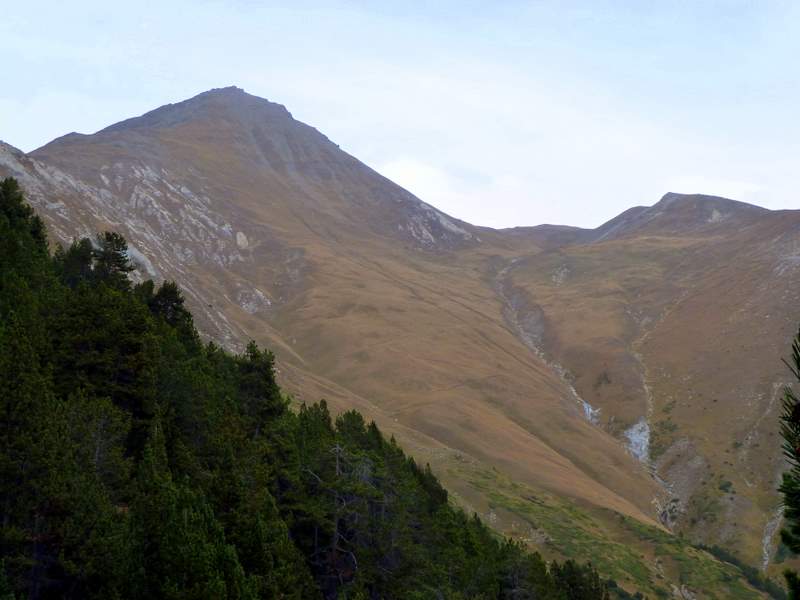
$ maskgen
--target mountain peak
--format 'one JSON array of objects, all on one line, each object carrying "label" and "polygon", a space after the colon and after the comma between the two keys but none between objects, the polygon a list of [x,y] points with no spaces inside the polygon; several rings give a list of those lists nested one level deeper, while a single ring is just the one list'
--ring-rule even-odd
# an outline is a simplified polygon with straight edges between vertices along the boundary
[{"label": "mountain peak", "polygon": [[657,215],[669,213],[673,214],[682,213],[688,221],[715,223],[732,217],[763,214],[769,212],[767,209],[743,202],[722,197],[703,194],[687,194],[668,192],[649,210]]},{"label": "mountain peak", "polygon": [[166,173],[181,173],[185,179],[176,187],[196,188],[207,181],[208,175],[185,177],[185,165],[192,164],[197,173],[204,172],[234,183],[232,187],[238,189],[241,181],[250,182],[249,194],[233,194],[230,187],[219,189],[215,195],[247,206],[256,198],[261,202],[283,205],[292,212],[303,210],[300,219],[305,230],[310,219],[323,215],[359,232],[402,241],[415,247],[440,250],[476,243],[478,238],[472,227],[440,212],[377,173],[342,150],[316,129],[295,119],[284,106],[250,94],[235,86],[208,90],[184,101],[165,105],[139,116],[112,125],[92,135],[69,134],[32,152],[31,157],[73,172],[78,172],[102,188],[108,188],[107,173],[97,174],[96,163],[118,171],[119,181],[128,181],[128,189],[136,190],[138,170],[145,169],[152,175],[148,183],[175,183],[162,181]]},{"label": "mountain peak", "polygon": [[186,100],[176,103],[167,104],[137,117],[131,118],[112,125],[97,133],[101,134],[119,131],[147,128],[169,128],[189,121],[223,119],[230,121],[249,122],[256,120],[293,120],[292,116],[284,106],[250,94],[235,86],[211,89]]},{"label": "mountain peak", "polygon": [[770,211],[767,209],[750,204],[722,197],[702,194],[688,194],[668,192],[655,204],[649,207],[641,206],[629,209],[612,219],[595,230],[597,240],[615,238],[633,233],[668,234],[675,235],[696,233],[722,223],[736,222],[741,224]]},{"label": "mountain peak", "polygon": [[688,194],[684,193],[668,192],[652,207],[664,209],[671,207],[702,206],[702,205],[738,209],[765,211],[767,210],[757,206],[724,197],[697,193]]},{"label": "mountain peak", "polygon": [[690,194],[670,191],[663,195],[659,202],[672,203],[676,202],[697,200],[704,201],[711,201],[722,200],[733,201],[726,198],[719,196],[705,194],[693,193]]},{"label": "mountain peak", "polygon": [[243,88],[239,88],[238,86],[233,85],[224,87],[217,88],[213,88],[200,94],[227,95],[237,95],[246,94]]}]

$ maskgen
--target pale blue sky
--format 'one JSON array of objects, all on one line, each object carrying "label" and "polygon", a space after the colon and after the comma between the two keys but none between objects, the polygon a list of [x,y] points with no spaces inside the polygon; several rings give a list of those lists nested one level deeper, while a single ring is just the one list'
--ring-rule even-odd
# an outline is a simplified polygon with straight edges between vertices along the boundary
[{"label": "pale blue sky", "polygon": [[90,133],[112,123],[214,87],[238,85],[249,92],[286,105],[295,117],[316,127],[349,152],[447,213],[480,225],[509,226],[548,222],[595,226],[634,204],[652,204],[667,190],[725,195],[775,208],[799,208],[797,189],[800,171],[800,3],[759,1],[587,2],[291,2],[169,0],[136,2],[28,0],[5,7],[0,22],[0,54],[3,58],[4,84],[0,92],[0,139],[27,151],[69,131]]}]

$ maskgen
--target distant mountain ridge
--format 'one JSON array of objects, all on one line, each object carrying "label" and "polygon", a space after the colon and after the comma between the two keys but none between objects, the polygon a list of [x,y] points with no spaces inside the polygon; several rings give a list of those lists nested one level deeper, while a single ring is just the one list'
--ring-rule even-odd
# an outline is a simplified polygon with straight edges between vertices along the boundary
[{"label": "distant mountain ridge", "polygon": [[[434,208],[350,156],[317,130],[295,120],[285,108],[234,88],[220,88],[118,123],[91,135],[68,134],[28,154],[0,142],[0,175],[17,176],[58,243],[105,229],[119,229],[126,237],[143,276],[181,281],[201,332],[235,350],[252,337],[277,352],[280,381],[301,400],[327,399],[338,409],[356,407],[401,441],[411,454],[431,463],[460,501],[508,532],[524,530],[526,539],[553,539],[546,525],[527,522],[518,506],[500,510],[466,469],[494,469],[516,481],[594,511],[609,511],[682,532],[696,540],[730,546],[753,564],[770,563],[777,543],[774,524],[778,503],[774,479],[782,468],[777,433],[777,386],[784,380],[780,358],[796,325],[793,309],[800,297],[800,211],[773,211],[718,197],[669,193],[651,207],[633,207],[593,230],[551,225],[498,230],[470,225]],[[731,480],[733,495],[719,486]]]},{"label": "distant mountain ridge", "polygon": [[701,194],[685,194],[668,192],[653,206],[637,206],[626,210],[594,229],[548,224],[510,228],[501,231],[517,238],[527,235],[549,247],[599,241],[652,232],[656,234],[668,233],[677,235],[695,233],[702,230],[711,231],[718,224],[729,226],[748,223],[752,219],[773,212],[766,208],[726,198]]}]

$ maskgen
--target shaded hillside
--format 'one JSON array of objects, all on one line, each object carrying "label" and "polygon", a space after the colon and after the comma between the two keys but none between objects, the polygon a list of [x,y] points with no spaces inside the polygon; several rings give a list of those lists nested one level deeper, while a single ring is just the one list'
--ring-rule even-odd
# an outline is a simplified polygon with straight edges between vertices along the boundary
[{"label": "shaded hillside", "polygon": [[428,468],[422,469],[354,410],[332,418],[324,402],[292,412],[275,380],[272,354],[251,343],[243,354],[231,355],[212,343],[202,345],[176,284],[167,282],[156,288],[150,279],[132,286],[125,239],[113,233],[78,241],[50,257],[43,224],[25,204],[14,180],[0,181],[0,479],[0,593],[39,598],[502,598],[605,599],[609,593],[592,568],[571,562],[548,565],[516,544],[498,539],[478,520],[449,505],[448,496]]}]

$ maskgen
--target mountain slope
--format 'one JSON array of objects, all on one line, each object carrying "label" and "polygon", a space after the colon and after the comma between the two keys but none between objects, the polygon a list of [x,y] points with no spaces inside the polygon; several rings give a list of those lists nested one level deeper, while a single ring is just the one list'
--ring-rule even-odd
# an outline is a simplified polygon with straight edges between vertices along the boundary
[{"label": "mountain slope", "polygon": [[148,280],[132,287],[124,238],[113,232],[102,237],[96,250],[87,239],[51,256],[45,230],[12,179],[2,179],[0,183],[0,401],[1,412],[0,486],[0,586],[4,598],[67,598],[148,600],[158,598],[338,600],[349,597],[399,599],[414,597],[491,598],[529,596],[609,600],[605,584],[593,569],[573,562],[547,565],[539,555],[497,537],[485,524],[448,503],[448,495],[428,468],[421,468],[354,410],[333,418],[324,402],[293,411],[276,382],[273,356],[252,343],[238,356],[201,342],[177,285]]},{"label": "mountain slope", "polygon": [[59,197],[65,205],[45,211],[61,240],[101,228],[118,227],[127,235],[150,276],[182,278],[205,331],[233,345],[251,337],[275,347],[285,369],[295,374],[295,393],[305,398],[302,372],[309,372],[374,403],[392,421],[495,465],[524,480],[647,520],[656,486],[611,437],[587,423],[563,383],[504,326],[501,305],[491,290],[452,254],[479,244],[477,230],[441,214],[342,152],[319,133],[295,121],[283,108],[227,87],[110,127],[92,136],[68,135],[28,155],[4,160],[30,190],[31,197]]},{"label": "mountain slope", "polygon": [[664,479],[670,498],[661,516],[663,522],[698,539],[732,547],[755,564],[767,564],[774,549],[780,502],[775,491],[781,466],[777,421],[782,385],[789,381],[781,361],[796,326],[795,306],[800,298],[800,287],[796,275],[800,211],[775,212],[720,198],[669,194],[653,207],[634,210],[583,236],[583,243],[569,243],[520,258],[509,276],[539,320],[541,351],[568,372],[579,394],[599,409],[603,426],[628,443],[634,453]]},{"label": "mountain slope", "polygon": [[[632,209],[596,230],[549,226],[499,231],[474,227],[439,212],[354,159],[314,129],[294,120],[283,107],[226,87],[131,119],[91,135],[70,134],[26,155],[6,145],[0,146],[0,172],[18,177],[58,242],[112,227],[124,232],[145,277],[180,279],[202,332],[236,350],[251,337],[277,351],[280,381],[301,400],[313,401],[324,395],[339,409],[358,407],[417,456],[431,462],[466,504],[492,511],[485,491],[464,474],[464,467],[498,471],[524,485],[592,512],[611,510],[655,527],[659,520],[703,540],[718,540],[740,549],[753,562],[760,561],[763,531],[777,498],[768,479],[779,468],[771,394],[791,325],[797,213],[778,214],[722,199],[668,195],[655,206]],[[730,532],[696,517],[692,502],[719,501],[735,443],[743,466],[762,475],[751,487],[734,483],[738,499],[716,512]],[[696,462],[712,465],[703,487],[684,486]],[[510,530],[528,517],[513,512],[498,516],[496,526]],[[724,391],[735,411],[722,411],[712,398]],[[725,432],[735,417],[741,441]],[[769,323],[753,312],[755,306],[773,316]],[[758,442],[763,439],[763,451],[741,450]]]}]

